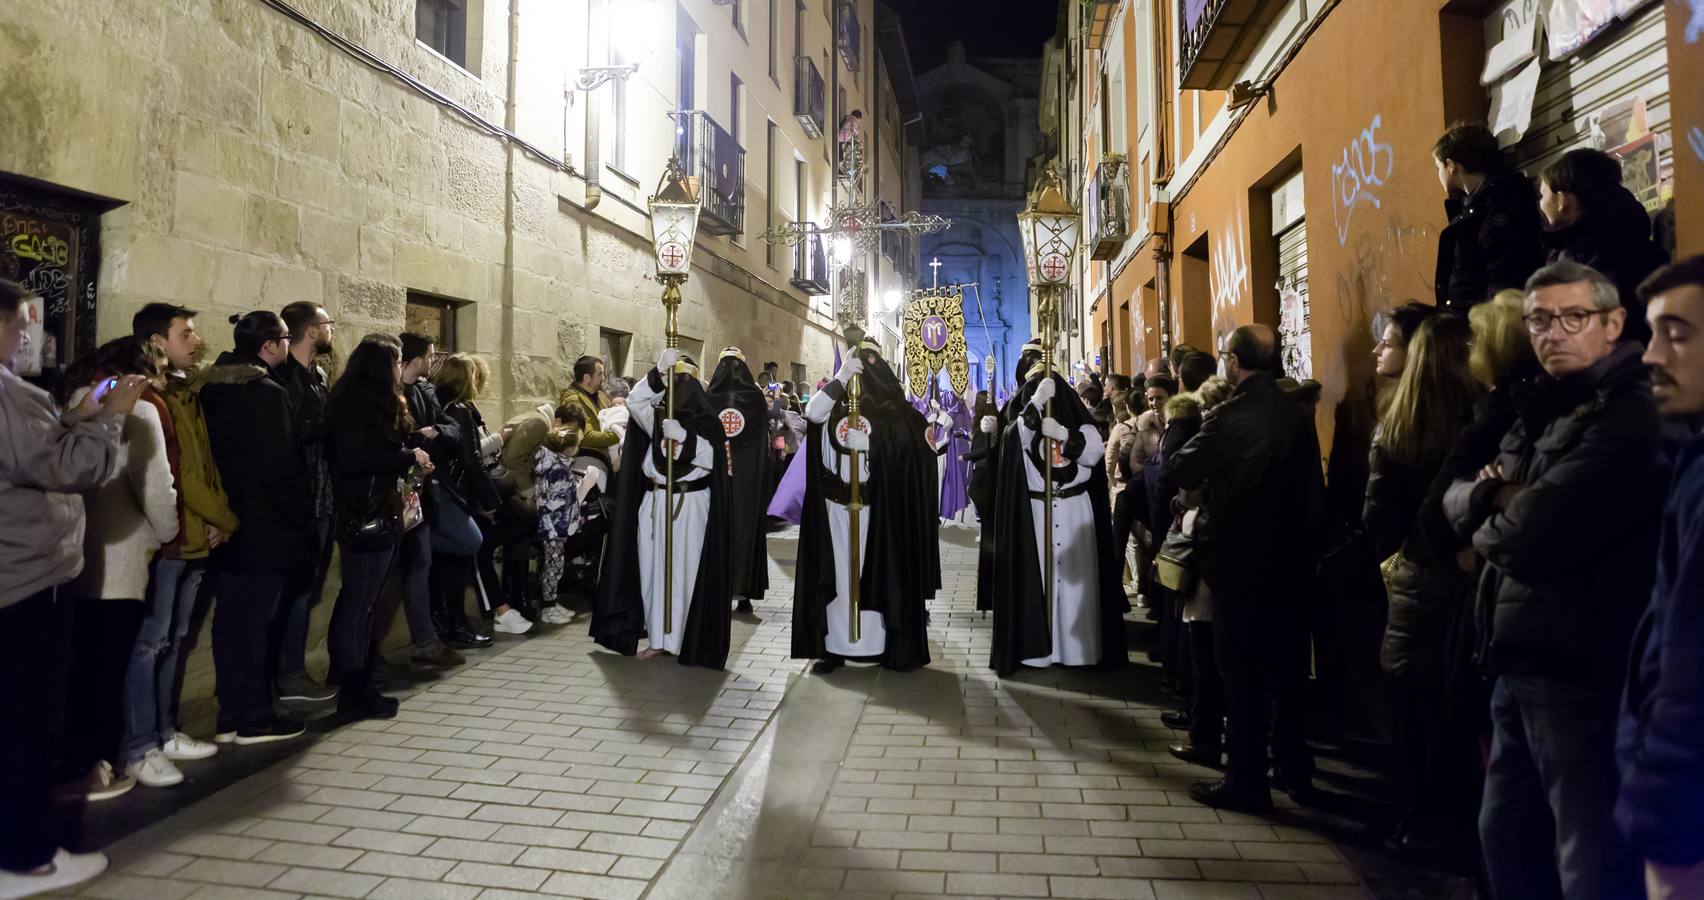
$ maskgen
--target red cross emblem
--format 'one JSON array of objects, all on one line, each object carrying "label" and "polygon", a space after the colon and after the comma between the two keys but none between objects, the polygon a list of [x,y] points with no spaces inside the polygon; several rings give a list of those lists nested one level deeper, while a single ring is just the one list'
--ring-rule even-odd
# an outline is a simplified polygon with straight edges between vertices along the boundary
[{"label": "red cross emblem", "polygon": [[932,425],[926,427],[926,440],[932,447],[936,442],[936,426]]},{"label": "red cross emblem", "polygon": [[740,434],[744,429],[746,422],[744,415],[737,409],[729,408],[723,410],[719,417],[725,436],[730,439]]},{"label": "red cross emblem", "polygon": [[660,252],[659,257],[667,268],[673,269],[678,268],[685,259],[685,250],[680,244],[671,242],[663,245]]},{"label": "red cross emblem", "polygon": [[[851,427],[849,418],[843,418],[839,423],[837,427],[837,436],[839,441],[844,445],[848,433]],[[857,420],[857,429],[866,434],[870,434],[870,425],[868,420],[861,416]]]},{"label": "red cross emblem", "polygon": [[1062,443],[1049,439],[1048,441],[1051,457],[1051,464],[1055,469],[1066,465],[1066,460],[1062,453]]},{"label": "red cross emblem", "polygon": [[1053,253],[1044,257],[1041,262],[1041,271],[1044,278],[1049,281],[1056,281],[1062,279],[1066,273],[1067,267],[1067,261],[1063,255],[1057,253]]}]

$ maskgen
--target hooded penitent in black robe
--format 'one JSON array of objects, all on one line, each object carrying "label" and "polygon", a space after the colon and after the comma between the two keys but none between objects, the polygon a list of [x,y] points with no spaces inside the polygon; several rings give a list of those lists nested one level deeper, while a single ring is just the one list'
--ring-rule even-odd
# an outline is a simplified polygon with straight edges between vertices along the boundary
[{"label": "hooded penitent in black robe", "polygon": [[[732,491],[729,497],[729,559],[727,564],[730,595],[760,600],[768,586],[765,519],[771,484],[770,457],[767,427],[768,406],[762,392],[755,383],[746,363],[735,355],[722,357],[710,382],[708,392],[712,406],[718,411],[723,429],[724,474],[730,475]],[[727,435],[729,428],[737,428],[736,434]]]},{"label": "hooded penitent in black robe", "polygon": [[[883,614],[886,642],[879,661],[884,668],[906,671],[930,662],[924,605],[941,587],[936,454],[925,437],[926,421],[909,405],[896,377],[882,359],[865,351],[859,414],[871,420],[870,481],[859,489],[867,504],[860,514],[869,518],[867,537],[862,547],[860,609]],[[830,535],[826,492],[835,477],[822,458],[823,432],[846,416],[845,387],[832,380],[824,389],[835,393],[836,404],[827,424],[809,423],[806,447],[806,484],[798,547],[791,650],[792,658],[820,659],[826,657],[827,607],[837,597],[835,548]]]},{"label": "hooded penitent in black robe", "polygon": [[[1049,656],[1053,645],[1043,581],[1043,570],[1036,545],[1029,484],[1022,456],[1036,449],[1023,445],[1016,419],[1029,414],[1032,428],[1039,431],[1040,414],[1025,409],[1041,380],[1038,375],[1023,386],[1009,411],[1014,419],[1001,434],[1001,456],[1005,463],[997,471],[992,561],[987,574],[993,579],[987,585],[994,613],[990,666],[1003,677],[1016,671],[1024,660]],[[1122,557],[1114,550],[1107,479],[1104,465],[1091,465],[1087,492],[1093,512],[1099,581],[1101,666],[1118,666],[1128,661],[1123,616],[1130,608],[1122,586]],[[1062,377],[1056,374],[1052,417],[1073,434],[1093,421],[1089,410]],[[1073,463],[1063,471],[1070,474],[1077,464]]]},{"label": "hooded penitent in black robe", "polygon": [[[981,464],[987,470],[984,477],[991,499],[986,508],[978,507],[980,531],[976,609],[986,612],[993,610],[993,596],[992,589],[996,548],[995,529],[997,502],[1002,439],[1006,428],[1016,421],[1025,401],[1022,390],[1029,372],[1041,359],[1040,351],[1026,350],[1020,357],[1015,370],[1015,384],[1019,387],[998,414],[996,434],[984,436],[989,442]],[[981,422],[977,421],[974,425],[980,435]]]},{"label": "hooded penitent in black robe", "polygon": [[[694,439],[710,442],[714,448],[713,467],[709,475],[711,499],[703,547],[678,656],[681,664],[723,669],[730,645],[730,601],[727,571],[729,532],[728,497],[732,488],[723,454],[723,435],[717,411],[700,383],[688,374],[677,374],[674,417]],[[615,496],[616,500],[600,579],[594,597],[590,634],[597,643],[623,655],[635,654],[640,637],[647,634],[644,600],[641,592],[638,534],[641,500],[653,488],[643,466],[646,454],[655,454],[654,465],[661,472],[665,464],[660,444],[637,425],[629,428],[624,440]],[[665,386],[660,373],[654,368],[648,376],[651,388],[660,394]],[[656,411],[655,428],[660,431],[666,412],[660,405]]]}]

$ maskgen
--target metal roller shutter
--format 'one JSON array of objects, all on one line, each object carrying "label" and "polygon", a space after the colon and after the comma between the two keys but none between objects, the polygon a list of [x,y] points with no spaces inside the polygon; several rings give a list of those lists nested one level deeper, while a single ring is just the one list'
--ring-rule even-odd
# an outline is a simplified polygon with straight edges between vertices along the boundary
[{"label": "metal roller shutter", "polygon": [[[1508,149],[1517,165],[1532,177],[1567,151],[1580,147],[1595,147],[1624,157],[1625,182],[1653,211],[1661,207],[1672,192],[1672,149],[1667,56],[1663,3],[1653,1],[1626,20],[1615,23],[1565,59],[1551,60],[1545,46],[1528,130]],[[1493,44],[1504,36],[1505,26],[1550,5],[1550,0],[1515,0],[1504,4],[1486,20],[1487,39]]]}]

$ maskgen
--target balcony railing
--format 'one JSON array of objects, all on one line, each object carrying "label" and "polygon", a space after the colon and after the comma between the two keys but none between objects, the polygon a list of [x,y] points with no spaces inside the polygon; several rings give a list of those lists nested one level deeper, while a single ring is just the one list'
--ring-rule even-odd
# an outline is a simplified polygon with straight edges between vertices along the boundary
[{"label": "balcony railing", "polygon": [[745,192],[745,151],[731,134],[702,110],[684,110],[676,113],[678,129],[677,153],[687,171],[698,178],[702,205],[699,230],[714,235],[738,234],[744,230]]},{"label": "balcony railing", "polygon": [[861,26],[858,16],[856,3],[851,0],[838,0],[840,7],[840,31],[837,42],[838,47],[847,68],[854,72],[860,71],[861,55]]},{"label": "balcony railing", "polygon": [[1114,260],[1129,234],[1129,206],[1127,166],[1123,160],[1110,160],[1097,164],[1095,177],[1090,184],[1091,199],[1089,229],[1091,260]]},{"label": "balcony railing", "polygon": [[1180,87],[1185,89],[1224,90],[1231,86],[1239,70],[1249,59],[1264,33],[1284,4],[1275,0],[1184,0],[1179,18],[1179,55]]},{"label": "balcony railing", "polygon": [[810,235],[793,247],[793,273],[791,284],[808,294],[821,295],[830,293],[830,277],[824,238],[820,235]]},{"label": "balcony railing", "polygon": [[812,57],[802,55],[797,58],[794,88],[793,113],[808,136],[812,138],[819,138],[824,134],[826,109],[826,91],[825,82]]}]

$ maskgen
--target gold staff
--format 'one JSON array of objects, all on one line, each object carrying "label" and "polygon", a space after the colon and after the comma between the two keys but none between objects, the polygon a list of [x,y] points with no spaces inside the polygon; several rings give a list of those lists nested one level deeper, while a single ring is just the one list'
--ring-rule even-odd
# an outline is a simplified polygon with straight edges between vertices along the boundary
[{"label": "gold staff", "polygon": [[[861,578],[860,513],[862,509],[860,451],[850,450],[849,502],[847,507],[850,527],[848,598],[849,623],[848,630],[849,641],[856,643],[861,637]],[[861,426],[860,411],[861,375],[855,374],[848,380],[847,409],[848,434]],[[851,352],[861,361],[860,350],[864,335],[862,328],[853,323],[846,328],[846,335],[851,345]]]},{"label": "gold staff", "polygon": [[[667,349],[679,349],[678,310],[682,298],[680,287],[689,277],[692,251],[700,209],[697,178],[689,176],[677,157],[671,157],[654,195],[649,198],[650,224],[659,280],[664,286],[662,301],[666,311],[665,340]],[[665,440],[665,536],[664,633],[672,632],[673,563],[674,523],[678,509],[675,500],[674,458],[678,447],[670,448]],[[673,421],[677,362],[670,364],[665,373],[666,421]]]}]

